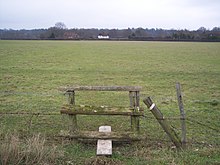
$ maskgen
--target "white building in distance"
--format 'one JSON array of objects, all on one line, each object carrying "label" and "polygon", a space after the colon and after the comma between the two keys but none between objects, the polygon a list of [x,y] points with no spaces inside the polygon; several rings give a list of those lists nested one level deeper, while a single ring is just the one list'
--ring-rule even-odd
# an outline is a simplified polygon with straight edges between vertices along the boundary
[{"label": "white building in distance", "polygon": [[98,35],[98,39],[109,39],[109,36],[107,35]]}]

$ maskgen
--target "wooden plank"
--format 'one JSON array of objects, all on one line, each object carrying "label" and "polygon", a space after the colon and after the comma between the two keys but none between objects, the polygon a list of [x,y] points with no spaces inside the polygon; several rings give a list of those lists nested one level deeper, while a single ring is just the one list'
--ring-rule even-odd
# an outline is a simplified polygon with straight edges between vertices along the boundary
[{"label": "wooden plank", "polygon": [[68,104],[64,105],[62,107],[63,111],[64,109],[72,111],[116,111],[127,112],[131,112],[135,109],[134,108],[126,107],[117,107],[103,106],[99,106],[83,105],[77,105],[73,106]]},{"label": "wooden plank", "polygon": [[115,107],[101,106],[97,106],[79,105],[74,106],[68,105],[64,105],[61,110],[61,113],[73,115],[77,114],[86,115],[116,115],[133,116],[143,116],[144,114],[142,110],[141,112],[141,108],[139,111],[135,111],[134,108],[126,107]]},{"label": "wooden plank", "polygon": [[141,136],[133,132],[107,132],[89,131],[80,131],[75,134],[63,135],[60,135],[60,137],[64,137],[70,139],[77,139],[92,140],[96,140],[100,139],[105,140],[110,139],[115,142],[128,142],[144,140],[146,138]]},{"label": "wooden plank", "polygon": [[59,90],[62,91],[66,92],[79,91],[139,91],[143,88],[139,86],[73,86],[71,87],[60,87]]},{"label": "wooden plank", "polygon": [[[112,140],[98,140],[97,143],[97,155],[112,155]],[[103,133],[109,132],[107,133],[111,132],[111,126],[100,126],[99,128],[99,132],[105,132]]]},{"label": "wooden plank", "polygon": [[144,116],[143,110],[142,112],[132,112],[130,111],[131,112],[126,111],[128,112],[123,111],[125,112],[115,111],[95,111],[97,110],[89,111],[82,111],[80,110],[72,111],[64,109],[63,108],[60,112],[61,114],[76,115],[111,115],[126,116]]}]

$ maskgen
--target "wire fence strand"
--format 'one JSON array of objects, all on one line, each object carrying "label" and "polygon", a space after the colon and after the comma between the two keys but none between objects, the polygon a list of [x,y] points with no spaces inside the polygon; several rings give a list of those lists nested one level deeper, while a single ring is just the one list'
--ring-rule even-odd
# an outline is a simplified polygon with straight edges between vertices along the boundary
[{"label": "wire fence strand", "polygon": [[[23,133],[38,132],[43,132],[49,135],[55,136],[61,132],[69,131],[70,125],[68,116],[62,115],[61,116],[60,111],[62,104],[67,99],[61,93],[57,92],[40,93],[24,92],[0,91],[1,102],[0,117],[0,125],[1,129],[6,131],[17,130]],[[188,139],[187,143],[193,144],[210,145],[220,146],[220,124],[218,116],[220,112],[217,107],[211,111],[206,110],[210,107],[201,108],[197,108],[196,104],[207,104],[210,106],[218,106],[219,100],[210,100],[206,101],[202,100],[190,100],[190,104],[195,104],[194,107],[186,110],[186,117],[187,139]],[[85,116],[79,116],[78,119],[80,129],[85,130],[96,130],[100,124],[106,124],[113,125],[113,129],[126,131],[130,129],[130,117],[117,117]],[[140,129],[142,134],[146,135],[148,140],[155,143],[166,142],[170,142],[169,138],[163,132],[155,118],[145,106],[144,108],[144,116],[140,118]],[[173,128],[180,135],[181,131],[180,120],[182,120],[178,113],[178,107],[173,108],[177,101],[176,97],[153,97],[156,103],[159,102],[162,109],[166,120],[170,122]],[[14,96],[19,97],[11,102],[9,98]],[[62,101],[57,101],[57,97],[63,97]],[[24,100],[23,96],[28,96]],[[18,98],[22,98],[21,102]],[[142,98],[146,96],[143,94]],[[208,113],[209,117],[206,117]],[[158,120],[164,120],[163,118]]]}]

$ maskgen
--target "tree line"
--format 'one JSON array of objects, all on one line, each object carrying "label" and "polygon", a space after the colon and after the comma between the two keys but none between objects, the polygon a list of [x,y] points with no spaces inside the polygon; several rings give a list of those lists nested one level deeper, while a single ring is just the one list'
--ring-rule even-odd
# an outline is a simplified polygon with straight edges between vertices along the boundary
[{"label": "tree line", "polygon": [[116,29],[102,29],[92,28],[88,29],[80,28],[76,28],[68,29],[63,22],[58,22],[54,26],[47,29],[37,29],[29,30],[21,29],[23,30],[4,29],[0,29],[0,39],[9,39],[22,40],[20,39],[29,40],[97,40],[101,38],[100,36],[109,36],[107,37],[102,37],[109,40],[128,40],[151,41],[180,41],[220,41],[220,27],[215,27],[211,30],[202,27],[196,30],[186,30],[188,29],[180,30],[170,29],[170,30],[154,28],[149,29],[147,28],[138,28]]}]

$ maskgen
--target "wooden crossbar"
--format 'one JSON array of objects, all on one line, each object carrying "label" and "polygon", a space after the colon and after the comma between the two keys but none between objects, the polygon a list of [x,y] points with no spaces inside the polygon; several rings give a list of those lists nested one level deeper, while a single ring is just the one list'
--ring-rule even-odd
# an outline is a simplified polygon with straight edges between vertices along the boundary
[{"label": "wooden crossbar", "polygon": [[79,139],[90,140],[96,140],[101,139],[106,140],[110,139],[115,142],[124,142],[139,141],[145,139],[145,138],[134,132],[107,132],[89,131],[78,131],[77,134],[64,135],[60,137],[64,137],[70,139],[76,139],[81,140]]},{"label": "wooden crossbar", "polygon": [[62,91],[66,92],[81,91],[139,91],[143,88],[139,86],[74,86],[72,87],[60,87],[59,90]]},{"label": "wooden crossbar", "polygon": [[120,116],[143,116],[145,115],[141,112],[115,112],[117,111],[113,112],[109,111],[95,112],[93,111],[89,112],[75,111],[61,110],[61,112],[60,110],[61,114],[76,115],[112,115],[117,116],[115,115]]},{"label": "wooden crossbar", "polygon": [[82,107],[78,106],[63,106],[60,112],[61,114],[76,115],[113,115],[130,116],[143,116],[144,114],[143,109],[141,109],[138,111],[134,111],[134,109],[123,107],[113,107],[115,108],[107,107],[94,107],[86,106]]}]

